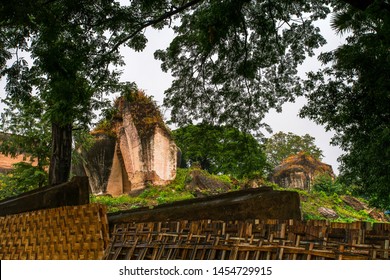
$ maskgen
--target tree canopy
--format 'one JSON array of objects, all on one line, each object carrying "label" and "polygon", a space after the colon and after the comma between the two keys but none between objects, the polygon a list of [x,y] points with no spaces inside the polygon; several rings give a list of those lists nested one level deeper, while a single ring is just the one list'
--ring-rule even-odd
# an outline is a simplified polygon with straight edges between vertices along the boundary
[{"label": "tree canopy", "polygon": [[[56,184],[67,181],[70,172],[72,141],[72,132],[75,127],[88,125],[93,115],[92,110],[98,108],[101,104],[101,96],[108,92],[112,92],[118,80],[118,71],[109,69],[109,65],[118,65],[122,62],[118,52],[106,52],[116,43],[109,40],[106,33],[110,30],[106,22],[116,7],[109,1],[71,1],[67,0],[57,1],[32,1],[24,0],[10,4],[2,2],[0,13],[2,20],[0,25],[3,41],[1,53],[2,69],[1,74],[6,76],[7,80],[6,90],[9,102],[29,104],[33,96],[38,96],[45,104],[46,110],[42,111],[43,117],[48,119],[51,124],[52,134],[49,179],[51,184]],[[4,64],[4,59],[13,59],[13,63],[9,66]],[[27,55],[31,55],[32,65],[28,63]]]},{"label": "tree canopy", "polygon": [[279,132],[274,134],[269,138],[265,140],[265,151],[268,163],[272,169],[281,163],[283,160],[292,155],[295,155],[301,152],[309,154],[315,158],[321,160],[323,153],[321,149],[314,144],[315,138],[307,134],[301,136],[294,134],[290,132],[286,133],[282,132]]},{"label": "tree canopy", "polygon": [[1,116],[0,129],[3,133],[7,133],[7,137],[1,140],[0,152],[6,155],[15,156],[21,153],[28,155],[28,161],[35,161],[38,167],[42,170],[48,166],[50,155],[50,141],[51,137],[50,132],[50,126],[46,119],[42,119],[42,112],[45,111],[44,104],[36,97],[32,97],[27,104],[22,103],[16,104],[10,102],[6,99],[3,100],[7,106]]},{"label": "tree canopy", "polygon": [[201,1],[194,9],[184,11],[179,18],[180,22],[174,27],[175,37],[167,49],[155,52],[155,56],[162,61],[162,69],[171,73],[175,79],[165,94],[164,104],[172,109],[172,120],[180,125],[190,123],[195,120],[216,124],[233,126],[243,131],[259,132],[259,128],[265,125],[262,120],[270,108],[275,108],[280,112],[282,103],[294,100],[295,96],[301,94],[301,82],[297,74],[297,66],[303,62],[306,57],[314,54],[312,50],[326,43],[319,30],[313,23],[316,20],[325,18],[330,11],[328,5],[330,1],[266,1],[227,0],[223,1]]},{"label": "tree canopy", "polygon": [[195,163],[199,164],[201,168],[215,174],[222,173],[240,178],[263,174],[266,162],[264,152],[261,146],[253,136],[249,134],[243,133],[233,127],[221,126],[216,126],[205,124],[199,124],[197,125],[190,125],[174,130],[173,135],[175,141],[181,151],[181,167],[189,167]]}]

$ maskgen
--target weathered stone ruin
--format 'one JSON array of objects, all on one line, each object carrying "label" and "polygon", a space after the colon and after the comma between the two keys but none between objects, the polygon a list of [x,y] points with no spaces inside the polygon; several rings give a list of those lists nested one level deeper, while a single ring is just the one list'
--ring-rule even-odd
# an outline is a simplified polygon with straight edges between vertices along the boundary
[{"label": "weathered stone ruin", "polygon": [[137,92],[125,97],[121,97],[115,101],[116,113],[108,128],[101,129],[97,128],[92,133],[96,138],[95,145],[88,151],[83,153],[86,160],[74,168],[76,175],[88,175],[92,193],[106,193],[115,196],[142,189],[149,183],[155,185],[165,185],[175,178],[176,174],[177,156],[178,149],[162,119],[161,115],[153,101],[141,92]]},{"label": "weathered stone ruin", "polygon": [[277,184],[282,187],[289,188],[293,188],[306,190],[310,190],[314,180],[317,175],[323,174],[327,174],[333,178],[335,177],[331,165],[326,164],[321,162],[313,157],[307,154],[303,153],[298,153],[300,154],[293,155],[285,159],[280,165],[275,168],[273,173],[271,177],[271,181]]}]

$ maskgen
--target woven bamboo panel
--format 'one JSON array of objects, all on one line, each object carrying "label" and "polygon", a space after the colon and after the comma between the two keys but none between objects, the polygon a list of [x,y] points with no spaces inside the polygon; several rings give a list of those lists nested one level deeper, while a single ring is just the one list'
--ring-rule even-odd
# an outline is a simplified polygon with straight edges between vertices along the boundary
[{"label": "woven bamboo panel", "polygon": [[104,259],[153,260],[180,259],[187,260],[191,259],[204,260],[209,259],[252,260],[267,259],[271,260],[282,259],[357,259],[389,259],[390,224],[374,224],[359,222],[347,224],[343,223],[332,223],[325,221],[314,221],[306,222],[290,220],[286,221],[269,220],[265,221],[221,221],[203,220],[195,221],[159,222],[115,224],[112,229],[110,243]]},{"label": "woven bamboo panel", "polygon": [[108,232],[108,224],[105,207],[97,204],[88,204],[80,206],[69,206],[0,217],[0,259],[21,260],[49,259],[53,260],[66,259],[74,260],[89,259],[93,260],[102,258],[109,239]]}]

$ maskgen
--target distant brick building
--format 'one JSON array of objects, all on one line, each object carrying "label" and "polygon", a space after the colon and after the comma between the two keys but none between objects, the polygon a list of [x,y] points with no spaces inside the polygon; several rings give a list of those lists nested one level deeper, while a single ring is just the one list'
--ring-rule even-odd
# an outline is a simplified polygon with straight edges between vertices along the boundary
[{"label": "distant brick building", "polygon": [[[9,155],[5,155],[0,152],[0,173],[6,173],[12,170],[14,167],[13,165],[20,162],[31,162],[29,156],[24,154],[16,155],[18,156],[13,157]],[[3,140],[7,137],[9,137],[9,134],[4,133],[0,132],[0,146]]]}]

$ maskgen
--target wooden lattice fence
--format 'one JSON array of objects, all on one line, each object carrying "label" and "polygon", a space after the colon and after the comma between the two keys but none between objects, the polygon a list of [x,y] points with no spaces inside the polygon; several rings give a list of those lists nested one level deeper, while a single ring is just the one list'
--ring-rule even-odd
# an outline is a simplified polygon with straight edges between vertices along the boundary
[{"label": "wooden lattice fence", "polygon": [[108,223],[105,206],[95,204],[87,204],[79,206],[68,206],[0,217],[0,259],[5,260],[9,259],[14,260],[27,259],[31,260],[48,259],[52,260],[63,259],[74,259],[78,260],[83,259],[102,259],[105,248],[107,248],[109,239],[108,230]]},{"label": "wooden lattice fence", "polygon": [[305,222],[293,220],[285,221],[272,220],[262,221],[258,220],[248,221],[220,221],[203,220],[197,221],[161,222],[115,224],[112,230],[110,244],[106,252],[105,259],[126,259],[153,260],[176,259],[218,260],[225,259],[235,260],[282,259],[389,259],[390,224],[374,224],[362,222],[348,223],[332,223],[325,221],[311,221]]}]

